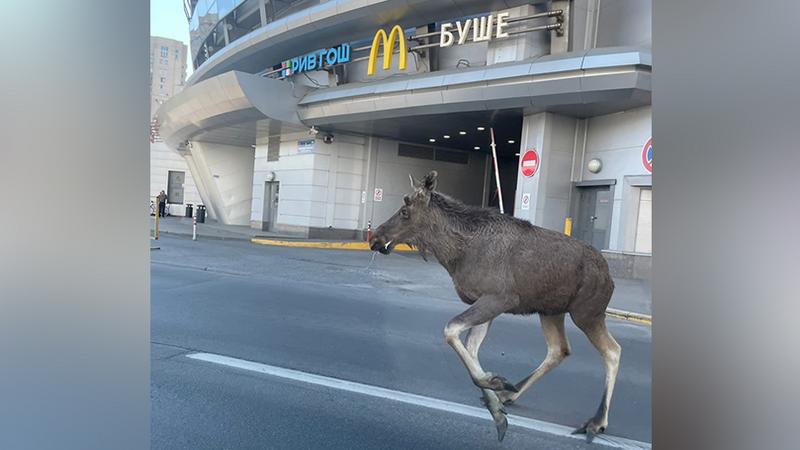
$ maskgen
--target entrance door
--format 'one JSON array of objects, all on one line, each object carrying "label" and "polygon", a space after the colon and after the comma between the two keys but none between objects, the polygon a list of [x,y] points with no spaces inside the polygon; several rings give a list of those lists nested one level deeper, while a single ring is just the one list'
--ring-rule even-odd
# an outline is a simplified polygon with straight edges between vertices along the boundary
[{"label": "entrance door", "polygon": [[612,203],[611,191],[609,186],[578,187],[579,197],[579,201],[575,237],[584,241],[599,249],[607,248],[611,221]]},{"label": "entrance door", "polygon": [[168,202],[171,204],[184,204],[184,190],[185,172],[181,171],[168,171],[168,185],[167,190]]},{"label": "entrance door", "polygon": [[279,181],[272,181],[270,182],[265,182],[264,202],[263,206],[262,227],[262,231],[271,231],[274,227],[277,217],[279,198]]}]

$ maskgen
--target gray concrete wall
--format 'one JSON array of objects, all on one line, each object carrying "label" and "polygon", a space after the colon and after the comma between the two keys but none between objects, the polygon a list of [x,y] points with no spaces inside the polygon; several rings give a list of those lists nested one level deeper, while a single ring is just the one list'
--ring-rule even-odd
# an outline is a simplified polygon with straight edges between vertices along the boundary
[{"label": "gray concrete wall", "polygon": [[[551,113],[540,113],[524,117],[520,148],[520,160],[528,149],[535,149],[539,156],[540,165],[533,177],[526,177],[522,174],[519,162],[514,215],[546,228],[562,231],[565,218],[569,215],[572,164],[574,148],[576,119]],[[530,193],[531,199],[529,209],[523,209],[522,196]]]},{"label": "gray concrete wall", "polygon": [[398,156],[398,141],[379,139],[377,143],[378,146],[374,187],[383,188],[383,201],[374,203],[374,189],[367,193],[367,201],[372,203],[371,213],[368,218],[374,226],[385,221],[401,207],[403,196],[411,191],[408,175],[410,174],[419,179],[432,170],[439,171],[438,190],[473,205],[482,205],[484,186],[485,155],[479,152],[469,153],[468,164],[462,164],[413,158]]},{"label": "gray concrete wall", "polygon": [[[642,164],[641,155],[643,147],[652,134],[651,107],[647,107],[591,118],[587,122],[585,155],[581,158],[576,158],[577,171],[580,175],[579,181],[607,179],[616,179],[614,194],[609,244],[609,249],[629,251],[635,229],[631,224],[631,216],[634,207],[638,208],[638,195],[626,187],[625,176],[650,176]],[[593,158],[602,160],[602,170],[596,174],[589,172],[585,165]]]},{"label": "gray concrete wall", "polygon": [[574,0],[571,6],[572,10],[571,19],[570,47],[572,51],[603,47],[626,46],[652,46],[652,23],[652,0]]},{"label": "gray concrete wall", "polygon": [[652,2],[648,0],[601,0],[597,2],[599,9],[597,28],[596,47],[633,46],[652,46],[651,32],[652,28]]}]

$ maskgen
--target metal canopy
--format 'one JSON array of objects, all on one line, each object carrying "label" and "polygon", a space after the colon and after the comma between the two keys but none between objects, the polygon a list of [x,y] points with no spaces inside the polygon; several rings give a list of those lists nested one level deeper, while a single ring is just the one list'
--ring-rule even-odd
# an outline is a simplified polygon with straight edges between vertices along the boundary
[{"label": "metal canopy", "polygon": [[257,126],[289,132],[308,129],[297,116],[297,102],[304,92],[302,88],[293,86],[289,83],[240,72],[229,72],[187,88],[161,106],[156,113],[160,124],[160,135],[170,147],[176,148],[189,139],[232,145],[252,145],[256,144]]}]

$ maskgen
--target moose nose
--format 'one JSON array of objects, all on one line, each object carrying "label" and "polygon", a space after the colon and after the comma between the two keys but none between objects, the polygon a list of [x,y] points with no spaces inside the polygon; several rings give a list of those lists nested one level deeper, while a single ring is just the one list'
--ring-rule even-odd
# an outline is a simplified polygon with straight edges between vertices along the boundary
[{"label": "moose nose", "polygon": [[385,246],[385,244],[382,239],[377,237],[373,237],[370,242],[370,246],[371,250],[375,251],[379,250]]}]

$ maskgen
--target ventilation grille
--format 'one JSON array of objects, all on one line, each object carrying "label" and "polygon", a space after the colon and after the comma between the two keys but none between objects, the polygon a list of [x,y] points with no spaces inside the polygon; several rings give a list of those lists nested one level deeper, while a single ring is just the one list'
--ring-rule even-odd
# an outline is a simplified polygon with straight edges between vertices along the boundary
[{"label": "ventilation grille", "polygon": [[434,149],[430,148],[400,143],[398,150],[398,156],[413,158],[430,160],[434,160]]},{"label": "ventilation grille", "polygon": [[402,143],[398,145],[398,156],[420,159],[431,160],[454,163],[467,165],[469,161],[469,154],[465,152],[432,148]]}]

